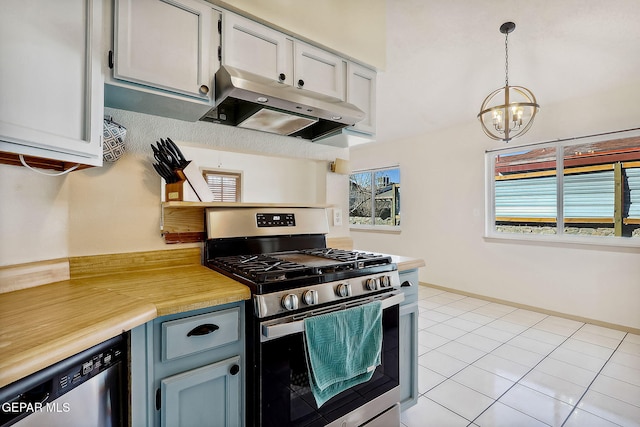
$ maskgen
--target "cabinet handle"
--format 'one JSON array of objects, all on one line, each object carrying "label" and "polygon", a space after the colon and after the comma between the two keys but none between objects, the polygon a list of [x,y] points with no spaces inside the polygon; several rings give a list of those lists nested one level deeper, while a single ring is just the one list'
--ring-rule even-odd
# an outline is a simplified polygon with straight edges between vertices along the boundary
[{"label": "cabinet handle", "polygon": [[188,337],[193,336],[200,336],[209,334],[219,329],[218,325],[212,324],[204,324],[197,326],[190,331],[189,331],[187,335]]},{"label": "cabinet handle", "polygon": [[280,82],[284,82],[286,79],[286,75],[284,73],[280,73],[279,76],[279,80]]},{"label": "cabinet handle", "polygon": [[414,285],[410,282],[410,281],[406,281],[401,284],[401,287],[410,287]]},{"label": "cabinet handle", "polygon": [[235,375],[239,373],[240,369],[239,365],[235,364],[230,368],[230,374],[235,376]]},{"label": "cabinet handle", "polygon": [[205,95],[208,94],[209,90],[209,87],[206,85],[201,85],[199,89],[201,93]]},{"label": "cabinet handle", "polygon": [[300,79],[298,81],[298,87],[302,88],[304,85],[304,80]]}]

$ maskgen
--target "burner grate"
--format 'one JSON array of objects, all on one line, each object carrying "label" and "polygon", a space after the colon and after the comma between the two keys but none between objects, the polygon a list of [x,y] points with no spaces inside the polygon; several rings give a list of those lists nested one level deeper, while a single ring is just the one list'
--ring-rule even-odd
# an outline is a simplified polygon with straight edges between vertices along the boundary
[{"label": "burner grate", "polygon": [[363,252],[324,248],[318,248],[266,254],[242,255],[216,257],[208,261],[211,265],[258,284],[301,278],[316,277],[334,273],[347,273],[374,266],[392,264],[391,257],[383,255]]},{"label": "burner grate", "polygon": [[314,269],[310,267],[296,263],[282,260],[268,255],[241,255],[237,256],[219,257],[213,259],[211,262],[218,267],[238,275],[242,277],[247,278],[259,283],[289,279],[289,278],[306,276],[315,273]]}]

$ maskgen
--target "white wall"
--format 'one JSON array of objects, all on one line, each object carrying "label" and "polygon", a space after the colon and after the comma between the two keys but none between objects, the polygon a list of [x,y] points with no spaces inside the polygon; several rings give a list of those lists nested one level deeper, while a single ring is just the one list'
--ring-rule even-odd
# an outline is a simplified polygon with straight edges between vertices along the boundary
[{"label": "white wall", "polygon": [[[593,246],[505,242],[484,240],[484,151],[504,145],[484,136],[477,121],[471,119],[459,126],[436,133],[420,135],[391,143],[351,148],[350,159],[354,169],[400,164],[401,170],[402,200],[402,231],[399,235],[368,232],[351,232],[357,248],[423,258],[427,266],[420,270],[420,281],[463,291],[640,329],[640,249]],[[637,101],[640,84],[635,84],[558,105],[544,105],[530,132],[521,139],[512,141],[513,145],[626,129],[640,125],[640,106]]]}]

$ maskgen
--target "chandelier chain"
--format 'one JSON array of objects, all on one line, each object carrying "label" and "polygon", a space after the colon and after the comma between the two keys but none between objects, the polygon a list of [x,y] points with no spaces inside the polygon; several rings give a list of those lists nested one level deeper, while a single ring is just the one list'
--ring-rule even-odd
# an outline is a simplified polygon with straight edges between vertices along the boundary
[{"label": "chandelier chain", "polygon": [[506,86],[510,85],[508,83],[508,33],[506,33],[505,36],[505,86]]}]

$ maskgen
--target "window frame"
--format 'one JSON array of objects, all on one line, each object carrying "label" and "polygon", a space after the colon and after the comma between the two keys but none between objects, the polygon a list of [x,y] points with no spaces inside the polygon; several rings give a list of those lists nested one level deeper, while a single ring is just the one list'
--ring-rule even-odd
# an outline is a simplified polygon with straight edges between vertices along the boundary
[{"label": "window frame", "polygon": [[[238,171],[220,170],[204,169],[201,171],[203,177],[209,188],[208,176],[211,175],[227,177],[234,177],[236,181],[235,201],[231,202],[222,200],[215,203],[237,203],[242,201],[242,172]],[[212,192],[215,197],[215,193],[212,190]]]},{"label": "window frame", "polygon": [[[351,214],[351,204],[349,200],[348,209],[348,224],[350,230],[359,231],[372,231],[390,233],[401,233],[402,215],[400,213],[400,225],[387,225],[375,224],[375,216],[373,204],[372,206],[371,216],[372,224],[353,224],[350,222]],[[397,170],[398,172],[400,187],[401,185],[401,170],[400,165],[391,165],[382,167],[361,169],[350,172],[349,177],[349,183],[351,183],[351,176],[356,174],[367,173],[371,173],[372,193],[372,197],[374,197],[373,193],[375,188],[374,177],[376,173],[391,170]],[[399,204],[401,208],[401,200]],[[349,190],[349,197],[350,195],[350,188]]]},{"label": "window frame", "polygon": [[[640,238],[619,236],[587,236],[568,234],[564,232],[565,225],[564,216],[564,198],[565,194],[564,183],[564,150],[568,146],[628,138],[640,137],[640,127],[627,130],[539,143],[522,145],[485,151],[485,208],[484,239],[489,240],[506,240],[530,242],[542,242],[568,244],[631,247],[640,247]],[[552,148],[556,149],[556,214],[556,234],[533,234],[501,232],[496,230],[495,157],[499,155],[517,152],[524,149],[543,148]]]}]

